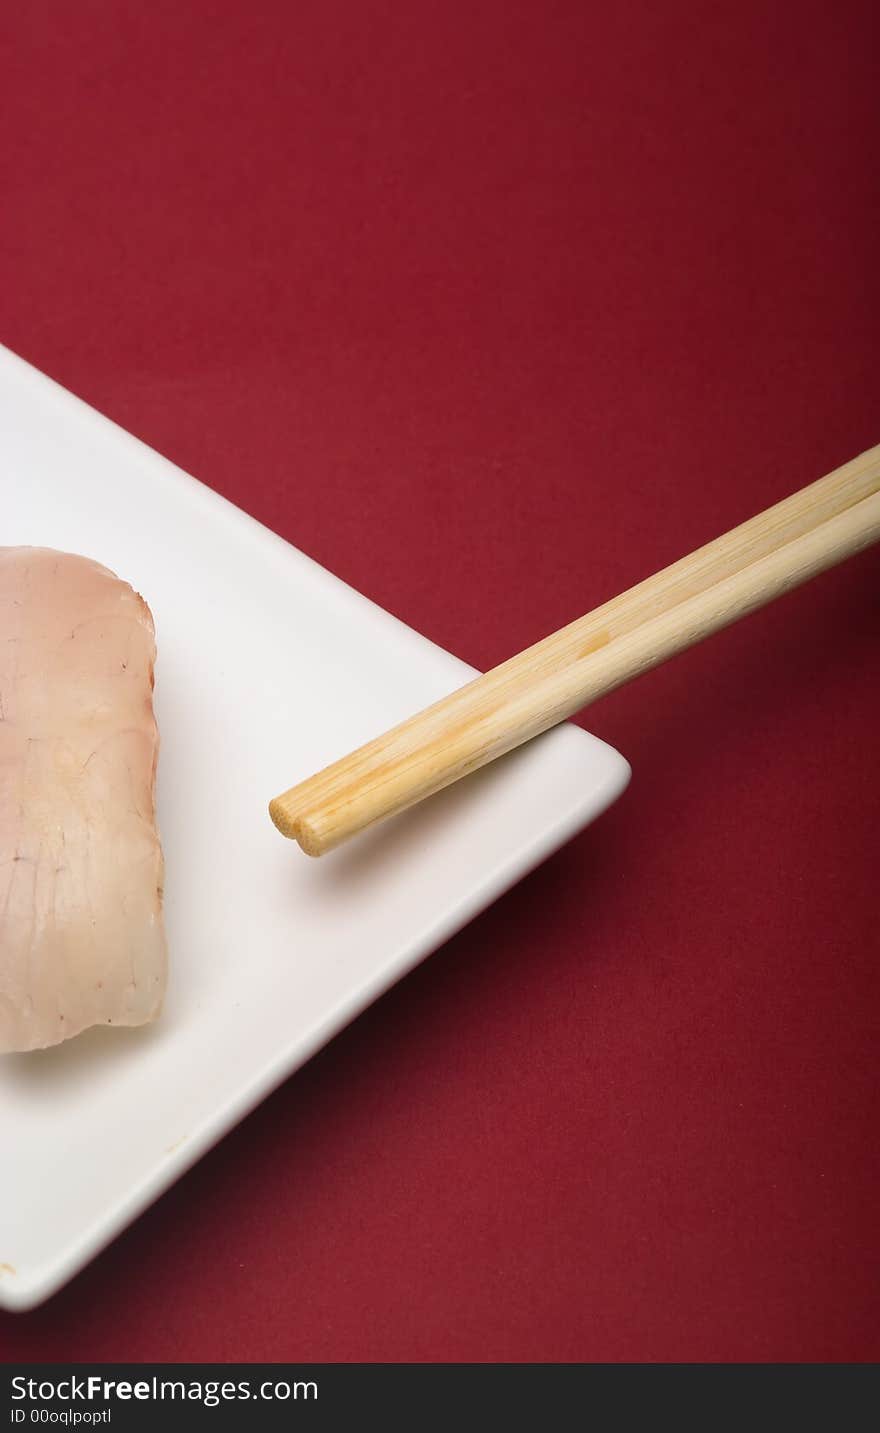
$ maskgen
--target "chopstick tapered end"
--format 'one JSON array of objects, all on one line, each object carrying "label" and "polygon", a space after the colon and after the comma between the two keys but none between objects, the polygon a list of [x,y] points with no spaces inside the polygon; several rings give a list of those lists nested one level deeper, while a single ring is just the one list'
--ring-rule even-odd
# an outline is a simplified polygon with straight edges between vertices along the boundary
[{"label": "chopstick tapered end", "polygon": [[268,807],[270,817],[277,830],[285,837],[291,839],[296,839],[295,822],[289,817],[283,797],[276,797],[271,800]]},{"label": "chopstick tapered end", "polygon": [[269,803],[269,815],[277,830],[286,838],[296,841],[307,856],[317,857],[323,854],[328,848],[326,844],[320,841],[302,814],[294,812],[288,799],[288,792],[283,795],[275,798]]}]

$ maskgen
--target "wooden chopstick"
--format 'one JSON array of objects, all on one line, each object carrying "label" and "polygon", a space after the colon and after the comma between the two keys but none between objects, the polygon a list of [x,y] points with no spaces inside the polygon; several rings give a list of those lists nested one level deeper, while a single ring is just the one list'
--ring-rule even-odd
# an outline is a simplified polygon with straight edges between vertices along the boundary
[{"label": "wooden chopstick", "polygon": [[593,700],[880,539],[880,445],[649,578],[461,688],[274,799],[268,809],[278,829],[312,855],[320,855],[362,829],[421,800],[568,717]]}]

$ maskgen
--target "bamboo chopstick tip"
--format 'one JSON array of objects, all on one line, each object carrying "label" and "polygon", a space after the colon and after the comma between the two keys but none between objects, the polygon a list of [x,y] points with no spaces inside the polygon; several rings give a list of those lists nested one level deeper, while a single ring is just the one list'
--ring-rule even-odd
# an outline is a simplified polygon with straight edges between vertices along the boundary
[{"label": "bamboo chopstick tip", "polygon": [[322,855],[328,847],[317,835],[302,814],[295,814],[291,811],[286,794],[275,798],[269,804],[269,815],[276,828],[285,838],[296,841],[305,854],[315,858]]},{"label": "bamboo chopstick tip", "polygon": [[288,839],[296,839],[296,821],[290,817],[284,796],[280,796],[272,799],[269,803],[268,809],[270,818],[278,831]]},{"label": "bamboo chopstick tip", "polygon": [[302,851],[307,855],[313,858],[317,858],[323,855],[331,846],[321,840],[306,818],[300,817],[294,822],[295,837]]}]

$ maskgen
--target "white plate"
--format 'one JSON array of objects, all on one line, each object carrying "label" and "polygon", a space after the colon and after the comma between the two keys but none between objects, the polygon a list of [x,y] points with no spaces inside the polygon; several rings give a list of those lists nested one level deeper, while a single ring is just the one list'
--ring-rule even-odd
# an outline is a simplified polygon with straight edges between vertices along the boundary
[{"label": "white plate", "polygon": [[272,1089],[430,951],[605,808],[626,787],[630,767],[615,750],[573,726],[564,727],[317,863],[277,835],[266,814],[267,798],[472,677],[472,670],[365,599],[272,533],[5,350],[0,349],[0,543],[45,545],[84,553],[110,566],[144,593],[156,617],[159,651],[156,696],[162,743],[159,771],[159,817],[166,858],[166,911],[172,975],[165,1012],[155,1027],[133,1032],[98,1029],[49,1052],[0,1058],[0,1306],[32,1307],[56,1290]]}]

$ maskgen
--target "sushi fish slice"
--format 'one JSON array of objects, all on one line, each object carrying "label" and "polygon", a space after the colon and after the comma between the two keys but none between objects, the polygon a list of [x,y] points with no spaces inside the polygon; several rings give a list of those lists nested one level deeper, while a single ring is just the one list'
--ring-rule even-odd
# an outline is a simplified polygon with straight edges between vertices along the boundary
[{"label": "sushi fish slice", "polygon": [[95,1024],[137,1026],[153,1020],[160,1010],[166,982],[166,949],[162,918],[163,859],[153,811],[158,735],[152,705],[155,644],[152,616],[141,596],[107,569],[83,557],[43,548],[0,548],[0,1053],[31,1050],[56,1044]]}]

